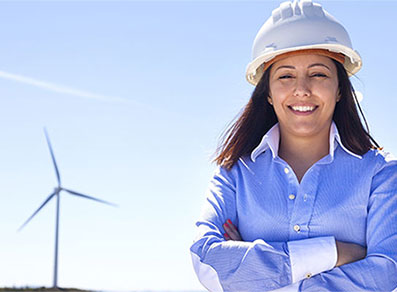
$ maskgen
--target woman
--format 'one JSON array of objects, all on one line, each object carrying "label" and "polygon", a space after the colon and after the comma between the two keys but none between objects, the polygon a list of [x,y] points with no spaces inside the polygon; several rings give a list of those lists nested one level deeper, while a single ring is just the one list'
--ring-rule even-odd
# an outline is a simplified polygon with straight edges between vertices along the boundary
[{"label": "woman", "polygon": [[211,182],[205,207],[198,223],[198,235],[190,249],[195,270],[202,284],[211,291],[392,291],[397,288],[397,161],[382,151],[364,128],[357,111],[358,103],[348,76],[357,72],[361,66],[361,58],[352,48],[349,36],[343,27],[318,4],[307,1],[283,3],[263,26],[255,39],[253,50],[254,59],[247,68],[247,80],[256,86],[251,98],[240,117],[229,130],[216,160],[219,166]]}]

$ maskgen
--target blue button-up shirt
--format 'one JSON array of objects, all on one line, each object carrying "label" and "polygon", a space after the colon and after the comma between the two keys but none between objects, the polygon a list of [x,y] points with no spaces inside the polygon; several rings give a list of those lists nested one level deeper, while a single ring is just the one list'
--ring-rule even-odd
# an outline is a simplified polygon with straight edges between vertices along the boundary
[{"label": "blue button-up shirt", "polygon": [[[300,291],[392,291],[397,288],[397,161],[388,154],[378,150],[371,150],[362,156],[352,153],[343,146],[335,124],[331,123],[329,153],[310,168],[299,183],[291,167],[278,156],[279,129],[277,124],[264,136],[261,143],[249,156],[243,157],[229,170],[219,167],[211,181],[201,217],[197,223],[198,235],[190,249],[195,270],[202,284],[210,291],[267,291],[292,287]],[[335,268],[335,239],[367,246],[367,255],[365,259]],[[224,241],[222,225],[229,218],[238,228],[244,241]]]}]

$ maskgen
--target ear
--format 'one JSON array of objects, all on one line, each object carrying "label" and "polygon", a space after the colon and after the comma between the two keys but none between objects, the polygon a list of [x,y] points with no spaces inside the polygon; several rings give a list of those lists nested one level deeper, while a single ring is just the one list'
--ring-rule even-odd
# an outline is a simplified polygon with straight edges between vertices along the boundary
[{"label": "ear", "polygon": [[272,100],[273,99],[269,96],[268,95],[267,99],[269,103],[269,104],[273,105]]},{"label": "ear", "polygon": [[336,102],[339,102],[341,98],[341,94],[339,88],[338,90],[336,100]]}]

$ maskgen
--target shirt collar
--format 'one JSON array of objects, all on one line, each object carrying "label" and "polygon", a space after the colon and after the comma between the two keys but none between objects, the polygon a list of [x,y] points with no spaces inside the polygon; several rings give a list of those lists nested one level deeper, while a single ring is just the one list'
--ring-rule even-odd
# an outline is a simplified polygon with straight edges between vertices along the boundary
[{"label": "shirt collar", "polygon": [[[270,148],[273,158],[276,158],[278,154],[279,142],[280,138],[279,125],[277,122],[263,137],[261,141],[257,147],[251,152],[251,160],[254,162],[259,155],[265,151]],[[344,151],[353,156],[357,158],[361,159],[362,157],[348,150],[342,143],[336,124],[332,121],[330,132],[329,141],[330,146],[329,153],[333,160],[335,150],[338,143]]]}]

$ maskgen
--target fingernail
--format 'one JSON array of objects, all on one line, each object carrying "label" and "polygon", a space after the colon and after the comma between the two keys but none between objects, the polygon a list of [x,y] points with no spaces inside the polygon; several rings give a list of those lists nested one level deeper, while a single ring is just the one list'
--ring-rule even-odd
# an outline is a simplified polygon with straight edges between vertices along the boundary
[{"label": "fingernail", "polygon": [[229,219],[227,219],[227,223],[231,225],[233,225],[232,221]]}]

